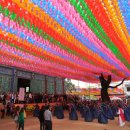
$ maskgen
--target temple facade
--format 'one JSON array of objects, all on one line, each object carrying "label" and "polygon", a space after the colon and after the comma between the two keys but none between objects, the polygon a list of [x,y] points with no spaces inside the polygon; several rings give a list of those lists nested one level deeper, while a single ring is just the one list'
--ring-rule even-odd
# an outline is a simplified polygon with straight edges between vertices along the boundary
[{"label": "temple facade", "polygon": [[45,75],[39,74],[32,72],[27,71],[20,69],[14,67],[0,66],[0,93],[7,92],[14,92],[14,93],[18,92],[20,87],[24,87],[26,91],[26,92],[37,93],[57,94],[63,94],[65,92],[64,85],[64,78],[57,77],[53,77]]}]

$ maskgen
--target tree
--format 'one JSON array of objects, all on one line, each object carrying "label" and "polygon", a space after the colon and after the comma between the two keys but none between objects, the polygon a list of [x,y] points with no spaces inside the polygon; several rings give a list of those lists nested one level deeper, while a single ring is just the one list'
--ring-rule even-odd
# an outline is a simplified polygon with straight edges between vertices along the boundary
[{"label": "tree", "polygon": [[111,75],[108,75],[107,81],[106,79],[105,79],[102,73],[101,72],[101,76],[99,76],[100,81],[102,89],[101,87],[101,96],[102,102],[106,102],[106,101],[110,102],[110,98],[108,92],[108,88],[116,88],[122,84],[123,84],[123,83],[126,78],[123,79],[121,83],[115,86],[110,86],[111,80]]},{"label": "tree", "polygon": [[71,82],[71,79],[67,79],[66,81],[65,79],[65,84],[66,92],[68,92],[72,93],[72,91],[76,91],[75,85]]}]

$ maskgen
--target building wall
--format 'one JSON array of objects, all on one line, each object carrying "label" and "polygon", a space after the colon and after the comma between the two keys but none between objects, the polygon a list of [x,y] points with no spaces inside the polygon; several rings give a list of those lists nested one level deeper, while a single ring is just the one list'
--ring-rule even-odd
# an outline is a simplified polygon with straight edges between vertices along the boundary
[{"label": "building wall", "polygon": [[3,92],[10,92],[11,80],[11,76],[6,75],[2,74],[1,76],[0,74],[0,90],[1,94]]},{"label": "building wall", "polygon": [[40,80],[36,79],[32,79],[31,82],[30,91],[33,93],[43,93],[41,92],[45,93],[45,81]]},{"label": "building wall", "polygon": [[54,93],[60,94],[64,93],[63,90],[63,85],[62,80],[64,79],[60,78],[57,78],[49,76],[45,76],[45,75],[38,74],[31,72],[26,71],[17,69],[18,68],[13,68],[4,66],[0,66],[0,93],[5,92],[17,92],[18,90],[17,91],[18,78],[23,78],[30,79],[31,82],[30,87],[30,92],[35,93],[45,93],[45,92],[49,94],[56,94]]},{"label": "building wall", "polygon": [[62,94],[63,92],[63,87],[62,78],[56,78],[56,87],[57,85],[56,90],[57,95],[58,94]]},{"label": "building wall", "polygon": [[34,74],[36,75],[33,74],[31,82],[31,86],[30,91],[33,93],[41,93],[41,92],[45,93],[45,76],[44,75]]},{"label": "building wall", "polygon": [[55,86],[54,82],[55,78],[53,77],[51,77],[47,76],[47,93],[50,94],[55,94]]},{"label": "building wall", "polygon": [[11,84],[12,73],[12,69],[3,67],[0,67],[0,92],[10,92]]},{"label": "building wall", "polygon": [[130,83],[126,84],[125,83],[124,92],[126,96],[126,97],[130,97]]}]

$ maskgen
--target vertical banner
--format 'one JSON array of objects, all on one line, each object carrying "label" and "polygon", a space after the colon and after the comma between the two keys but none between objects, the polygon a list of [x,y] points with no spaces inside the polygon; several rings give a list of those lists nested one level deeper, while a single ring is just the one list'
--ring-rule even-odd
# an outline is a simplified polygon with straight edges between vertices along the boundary
[{"label": "vertical banner", "polygon": [[24,101],[25,92],[25,88],[20,88],[19,91],[19,101]]}]

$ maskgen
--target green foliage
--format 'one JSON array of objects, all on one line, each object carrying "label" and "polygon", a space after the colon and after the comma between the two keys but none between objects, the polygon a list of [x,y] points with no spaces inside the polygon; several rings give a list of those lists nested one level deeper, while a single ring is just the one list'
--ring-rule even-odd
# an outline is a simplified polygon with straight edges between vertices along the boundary
[{"label": "green foliage", "polygon": [[68,92],[73,93],[71,92],[76,91],[75,85],[72,83],[70,79],[66,79],[68,80],[65,80],[65,84],[66,92]]}]

